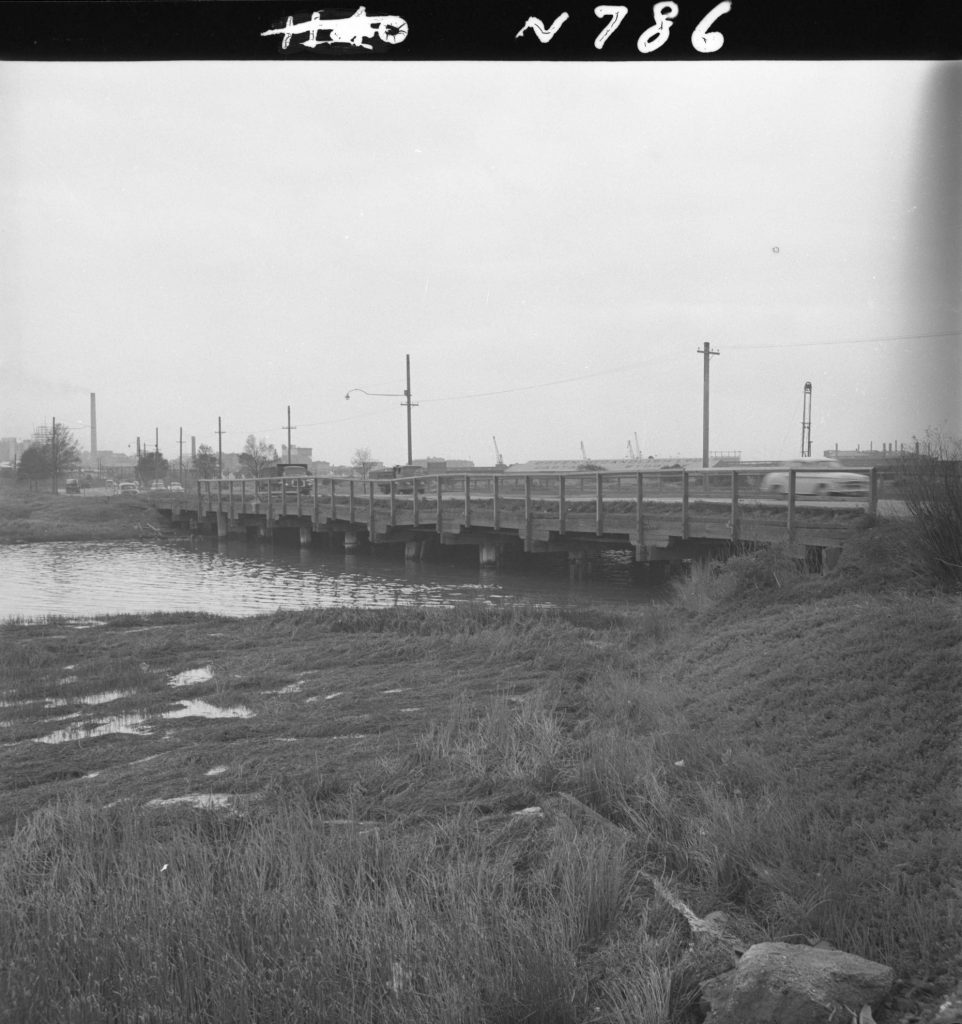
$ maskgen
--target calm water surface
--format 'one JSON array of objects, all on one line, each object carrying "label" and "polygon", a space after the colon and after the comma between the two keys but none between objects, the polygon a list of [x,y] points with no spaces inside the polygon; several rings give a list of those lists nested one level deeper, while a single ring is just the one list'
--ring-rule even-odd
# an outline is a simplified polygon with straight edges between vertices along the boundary
[{"label": "calm water surface", "polygon": [[201,611],[237,616],[252,615],[275,610],[341,606],[451,605],[465,601],[500,603],[524,600],[550,605],[601,604],[620,606],[651,603],[661,592],[640,583],[628,559],[607,558],[587,579],[575,580],[564,563],[536,569],[483,570],[465,563],[407,562],[384,553],[351,555],[319,550],[247,545],[241,541],[218,545],[212,541],[201,546],[175,543],[111,542],[86,543],[62,542],[0,546],[0,620],[16,616],[35,618],[49,615],[87,617],[128,612]]}]

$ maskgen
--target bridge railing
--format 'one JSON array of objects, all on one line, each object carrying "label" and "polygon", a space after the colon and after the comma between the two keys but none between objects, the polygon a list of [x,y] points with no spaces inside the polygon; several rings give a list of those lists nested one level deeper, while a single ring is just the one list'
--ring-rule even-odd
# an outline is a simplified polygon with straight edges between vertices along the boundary
[{"label": "bridge railing", "polygon": [[[791,537],[799,509],[824,503],[876,513],[878,496],[878,472],[873,468],[855,470],[827,469],[816,472],[774,465],[719,469],[667,469],[632,471],[516,474],[506,473],[456,473],[428,474],[384,480],[337,477],[208,479],[197,482],[197,512],[221,512],[233,518],[245,512],[266,515],[269,520],[287,516],[333,519],[366,524],[373,530],[378,514],[391,526],[400,524],[433,525],[441,532],[445,522],[501,528],[509,516],[514,524],[520,515],[527,533],[531,524],[549,519],[562,534],[570,528],[602,535],[612,522],[624,526],[624,517],[633,515],[633,532],[643,533],[645,518],[673,509],[685,537],[692,516],[727,516],[734,537],[744,516],[784,509],[784,527]],[[845,494],[846,480],[836,476],[855,472],[865,477],[865,483]]]}]

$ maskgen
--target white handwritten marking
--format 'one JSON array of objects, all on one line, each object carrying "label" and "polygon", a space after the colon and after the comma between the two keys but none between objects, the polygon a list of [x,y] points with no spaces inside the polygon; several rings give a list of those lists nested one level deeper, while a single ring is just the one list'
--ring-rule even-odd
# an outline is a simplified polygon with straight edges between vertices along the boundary
[{"label": "white handwritten marking", "polygon": [[733,4],[728,0],[724,0],[712,9],[697,25],[691,37],[692,46],[700,53],[714,53],[721,49],[724,44],[724,35],[720,32],[708,32],[714,21],[731,10]]},{"label": "white handwritten marking", "polygon": [[594,45],[596,49],[601,50],[608,39],[618,27],[628,12],[628,8],[623,6],[600,5],[595,7],[594,14],[599,18],[610,17],[611,21],[604,27],[595,40]]},{"label": "white handwritten marking", "polygon": [[515,38],[520,38],[528,28],[532,29],[541,43],[549,43],[564,23],[569,17],[569,13],[565,12],[556,18],[548,29],[540,19],[532,16],[527,19],[521,30],[517,33]]},{"label": "white handwritten marking", "polygon": [[664,0],[653,5],[654,24],[642,34],[638,41],[637,48],[642,53],[650,53],[661,47],[668,39],[673,22],[679,12],[678,5],[671,0]]},{"label": "white handwritten marking", "polygon": [[[365,7],[361,6],[351,16],[344,18],[322,19],[320,11],[314,11],[310,19],[296,24],[292,16],[288,17],[284,28],[273,29],[262,32],[260,36],[282,35],[281,49],[287,50],[294,35],[306,33],[308,38],[300,43],[311,50],[320,46],[341,44],[373,50],[373,46],[363,40],[373,39],[375,35],[383,42],[393,45],[400,43],[407,37],[409,30],[407,22],[397,15],[368,15]],[[326,39],[318,39],[318,32],[326,32],[330,36]]]}]

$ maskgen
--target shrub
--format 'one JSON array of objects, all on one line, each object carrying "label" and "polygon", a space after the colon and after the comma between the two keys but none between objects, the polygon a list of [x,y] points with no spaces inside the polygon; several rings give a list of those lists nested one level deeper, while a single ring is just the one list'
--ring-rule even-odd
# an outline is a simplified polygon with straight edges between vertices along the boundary
[{"label": "shrub", "polygon": [[924,449],[918,453],[901,459],[900,474],[906,504],[918,527],[923,551],[935,575],[944,582],[962,588],[962,440],[949,440],[930,430]]}]

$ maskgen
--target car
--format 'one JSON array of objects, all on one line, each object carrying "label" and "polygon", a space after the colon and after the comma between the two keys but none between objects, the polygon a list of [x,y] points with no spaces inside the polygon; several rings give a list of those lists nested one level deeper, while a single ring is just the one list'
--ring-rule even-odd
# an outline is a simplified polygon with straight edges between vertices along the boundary
[{"label": "car", "polygon": [[153,480],[149,486],[149,490],[153,492],[160,491],[167,491],[167,486],[165,482],[161,480]]},{"label": "car", "polygon": [[795,484],[795,495],[842,496],[863,496],[869,494],[870,478],[864,474],[848,472],[838,460],[827,458],[803,457],[785,464],[783,469],[766,473],[761,482],[761,490],[766,493],[787,494],[789,487],[789,470],[796,469]]},{"label": "car", "polygon": [[80,494],[81,490],[79,479],[69,478],[65,482],[65,493],[70,494]]},{"label": "car", "polygon": [[140,489],[136,483],[124,481],[120,483],[117,490],[120,495],[136,495],[140,493]]},{"label": "car", "polygon": [[179,482],[172,482],[169,487],[169,491],[172,493],[178,493],[182,494],[186,492],[184,488]]}]

